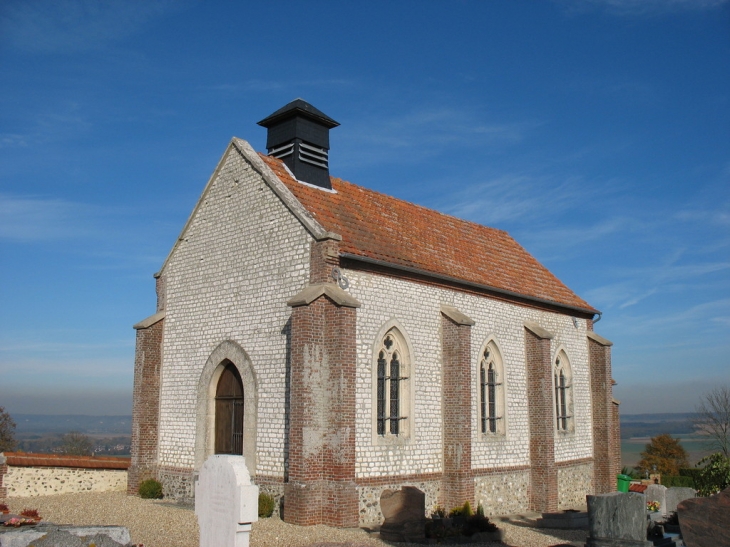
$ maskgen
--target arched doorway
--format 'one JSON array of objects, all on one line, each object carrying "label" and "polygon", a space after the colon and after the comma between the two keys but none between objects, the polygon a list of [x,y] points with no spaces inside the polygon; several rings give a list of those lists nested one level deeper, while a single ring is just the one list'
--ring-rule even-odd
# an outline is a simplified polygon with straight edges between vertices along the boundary
[{"label": "arched doorway", "polygon": [[229,361],[225,365],[217,384],[215,400],[215,446],[214,453],[219,454],[230,454],[243,455],[244,399],[243,382],[237,368]]}]

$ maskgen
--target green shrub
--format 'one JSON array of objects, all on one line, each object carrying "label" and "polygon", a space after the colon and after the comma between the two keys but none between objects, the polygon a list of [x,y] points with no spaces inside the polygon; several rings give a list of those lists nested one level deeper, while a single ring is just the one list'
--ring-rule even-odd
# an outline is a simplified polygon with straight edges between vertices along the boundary
[{"label": "green shrub", "polygon": [[451,518],[458,517],[463,517],[468,518],[474,514],[469,501],[467,500],[463,506],[454,508],[450,511],[448,516]]},{"label": "green shrub", "polygon": [[268,518],[272,516],[275,506],[275,502],[274,498],[270,495],[265,493],[260,493],[258,499],[258,516],[262,518]]},{"label": "green shrub", "polygon": [[149,479],[142,482],[139,487],[138,491],[141,498],[148,499],[162,499],[163,497],[162,486],[160,482],[154,479]]},{"label": "green shrub", "polygon": [[695,488],[695,483],[693,477],[689,476],[683,476],[662,476],[661,481],[662,485],[668,488],[673,487],[686,487]]},{"label": "green shrub", "polygon": [[720,492],[730,485],[730,458],[725,457],[722,453],[714,453],[704,458],[698,462],[698,466],[703,465],[695,479],[695,482],[699,496],[710,496]]}]

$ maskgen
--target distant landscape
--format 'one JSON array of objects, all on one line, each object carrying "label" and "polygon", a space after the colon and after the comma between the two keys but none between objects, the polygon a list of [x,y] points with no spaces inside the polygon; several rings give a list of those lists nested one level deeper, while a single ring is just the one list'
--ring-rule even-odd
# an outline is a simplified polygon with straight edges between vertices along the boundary
[{"label": "distant landscape", "polygon": [[[28,452],[50,453],[59,452],[63,434],[73,431],[85,434],[92,440],[95,454],[129,456],[131,445],[131,416],[40,415],[24,414],[12,415],[17,425],[15,434],[20,450]],[[621,436],[622,466],[633,467],[638,463],[641,454],[651,437],[666,433],[678,438],[689,454],[691,465],[696,464],[698,460],[709,453],[704,446],[705,441],[703,437],[697,434],[692,423],[693,413],[667,413],[663,414],[629,414],[621,416]]]},{"label": "distant landscape", "polygon": [[131,448],[131,416],[97,416],[75,415],[48,415],[16,414],[11,416],[16,424],[15,437],[18,442],[18,450],[26,452],[47,453],[60,452],[60,448],[63,442],[63,435],[72,431],[82,433],[92,440],[94,455],[104,455],[129,456]]},{"label": "distant landscape", "polygon": [[651,437],[665,433],[679,439],[682,445],[688,453],[690,464],[694,465],[703,457],[710,453],[705,446],[707,438],[697,433],[692,421],[695,416],[694,413],[662,413],[658,414],[629,414],[621,416],[621,438],[622,466],[634,467],[641,458],[640,453],[645,450],[646,446],[650,441]]}]

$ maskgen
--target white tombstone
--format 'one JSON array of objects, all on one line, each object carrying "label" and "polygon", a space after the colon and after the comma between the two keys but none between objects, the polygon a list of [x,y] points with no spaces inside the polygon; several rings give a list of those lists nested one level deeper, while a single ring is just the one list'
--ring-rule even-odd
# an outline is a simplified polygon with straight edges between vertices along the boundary
[{"label": "white tombstone", "polygon": [[200,533],[200,547],[248,547],[252,523],[258,520],[258,486],[251,484],[244,457],[231,455],[213,455],[207,459],[200,470],[195,491],[195,513],[198,518]]}]

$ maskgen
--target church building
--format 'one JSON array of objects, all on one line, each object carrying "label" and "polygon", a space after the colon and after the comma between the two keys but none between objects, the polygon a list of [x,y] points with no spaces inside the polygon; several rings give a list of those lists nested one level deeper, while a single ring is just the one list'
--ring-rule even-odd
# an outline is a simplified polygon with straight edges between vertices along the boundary
[{"label": "church building", "polygon": [[257,153],[246,141],[233,137],[156,277],[157,312],[136,325],[132,454],[128,491],[135,494],[141,479],[158,478],[169,498],[192,499],[197,471],[212,453],[242,454],[254,482],[282,502],[284,520],[293,524],[353,527],[382,521],[379,500],[382,490],[414,485],[426,493],[427,510],[480,503],[488,516],[530,511],[551,512],[584,505],[586,494],[612,492],[620,465],[618,402],[612,398],[611,343],[593,331],[601,313],[575,294],[504,231],[462,220],[329,176],[330,130],[340,124],[299,98],[258,123],[268,130],[266,154]]}]

